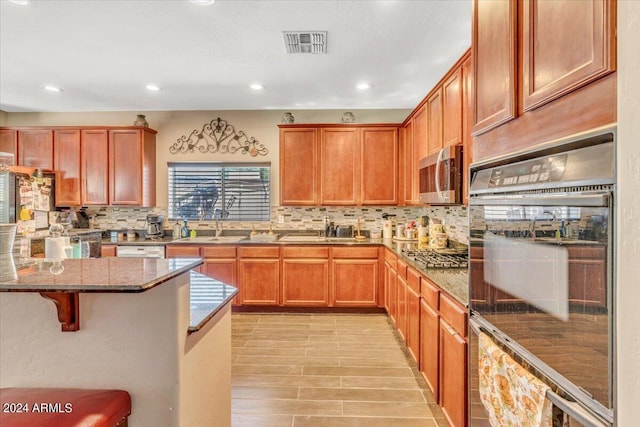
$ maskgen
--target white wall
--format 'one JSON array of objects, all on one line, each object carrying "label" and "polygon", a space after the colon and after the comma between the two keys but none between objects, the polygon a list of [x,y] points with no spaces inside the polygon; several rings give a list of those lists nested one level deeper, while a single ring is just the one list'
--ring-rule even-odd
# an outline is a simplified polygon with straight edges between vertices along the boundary
[{"label": "white wall", "polygon": [[618,131],[617,158],[618,174],[617,223],[618,227],[616,248],[617,254],[617,343],[615,356],[618,367],[617,378],[618,426],[622,427],[639,425],[640,415],[640,335],[640,317],[637,312],[640,301],[640,262],[640,176],[640,85],[638,79],[640,75],[640,49],[637,42],[640,35],[640,2],[633,0],[618,0]]},{"label": "white wall", "polygon": [[[265,110],[237,110],[233,111],[162,111],[144,112],[151,128],[157,130],[157,205],[167,207],[167,161],[199,161],[272,162],[272,205],[279,205],[279,150],[279,132],[278,127],[283,111]],[[270,152],[265,156],[252,157],[247,154],[209,154],[192,153],[186,154],[169,154],[169,148],[181,136],[187,136],[194,130],[201,130],[203,125],[219,117],[235,128],[236,132],[244,132],[248,138],[253,137],[267,147]],[[0,124],[7,126],[79,126],[84,125],[121,126],[132,125],[138,112],[91,112],[89,113],[8,113],[4,118],[0,115]],[[403,121],[411,111],[407,109],[395,110],[353,110],[357,123],[398,123]],[[340,123],[344,110],[292,110],[296,123]]]}]

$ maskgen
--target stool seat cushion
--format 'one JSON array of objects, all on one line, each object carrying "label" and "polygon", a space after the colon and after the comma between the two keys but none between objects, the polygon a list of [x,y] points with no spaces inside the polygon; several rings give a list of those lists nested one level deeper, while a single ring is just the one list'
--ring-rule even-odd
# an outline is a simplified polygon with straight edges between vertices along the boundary
[{"label": "stool seat cushion", "polygon": [[0,393],[0,426],[5,427],[114,427],[127,418],[131,413],[131,399],[128,392],[121,390],[108,390],[57,388],[1,388]]}]

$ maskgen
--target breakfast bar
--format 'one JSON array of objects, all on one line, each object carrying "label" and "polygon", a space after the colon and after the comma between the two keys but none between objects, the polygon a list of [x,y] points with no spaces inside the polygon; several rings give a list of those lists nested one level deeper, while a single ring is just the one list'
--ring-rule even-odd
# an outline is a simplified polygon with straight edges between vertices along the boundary
[{"label": "breakfast bar", "polygon": [[71,259],[53,262],[15,258],[15,275],[0,277],[0,387],[44,387],[94,389],[123,389],[132,396],[130,425],[178,426],[203,425],[230,425],[231,301],[237,292],[235,288],[194,271],[203,262],[200,258],[186,259],[113,258],[89,259]]}]

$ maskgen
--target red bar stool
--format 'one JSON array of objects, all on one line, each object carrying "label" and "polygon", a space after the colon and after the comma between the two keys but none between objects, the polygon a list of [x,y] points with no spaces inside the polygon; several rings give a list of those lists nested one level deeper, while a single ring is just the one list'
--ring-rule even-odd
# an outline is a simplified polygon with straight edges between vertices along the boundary
[{"label": "red bar stool", "polygon": [[0,426],[5,427],[127,427],[127,420],[131,412],[131,398],[128,392],[121,390],[108,390],[57,388],[1,388],[0,393]]}]

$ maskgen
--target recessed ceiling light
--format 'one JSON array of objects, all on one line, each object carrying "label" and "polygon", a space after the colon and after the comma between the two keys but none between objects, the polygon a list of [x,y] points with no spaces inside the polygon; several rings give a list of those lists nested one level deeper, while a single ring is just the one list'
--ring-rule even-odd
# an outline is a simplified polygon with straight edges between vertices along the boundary
[{"label": "recessed ceiling light", "polygon": [[208,6],[214,4],[215,2],[215,0],[189,0],[194,4],[204,6]]},{"label": "recessed ceiling light", "polygon": [[258,83],[255,83],[250,85],[250,88],[254,90],[260,90],[264,89],[264,87],[263,85]]},{"label": "recessed ceiling light", "polygon": [[28,0],[9,0],[13,3],[17,5],[23,6],[28,5],[30,1]]},{"label": "recessed ceiling light", "polygon": [[363,82],[364,83],[359,83],[356,85],[356,89],[359,90],[367,90],[371,88],[371,86],[369,83]]},{"label": "recessed ceiling light", "polygon": [[63,90],[63,89],[56,86],[50,85],[45,85],[44,88],[46,91],[53,92],[62,92]]},{"label": "recessed ceiling light", "polygon": [[160,87],[154,84],[147,84],[146,87],[147,90],[152,91],[160,91]]}]

